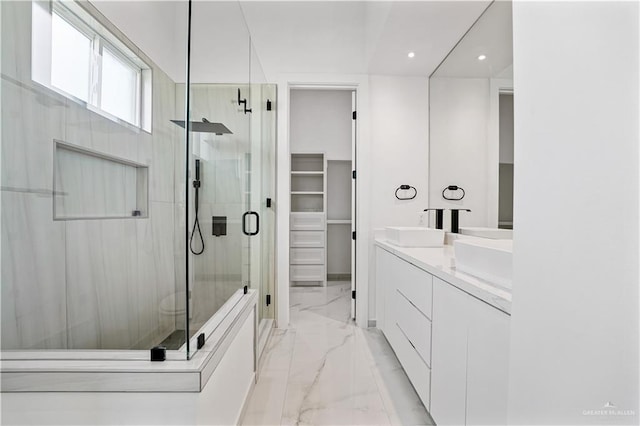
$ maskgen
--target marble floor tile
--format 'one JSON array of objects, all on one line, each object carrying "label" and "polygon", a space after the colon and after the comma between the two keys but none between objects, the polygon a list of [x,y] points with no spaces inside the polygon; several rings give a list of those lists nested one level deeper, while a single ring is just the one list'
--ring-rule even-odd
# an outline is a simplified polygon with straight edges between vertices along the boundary
[{"label": "marble floor tile", "polygon": [[272,371],[284,371],[288,373],[290,367],[296,332],[292,329],[273,329],[272,333],[261,357],[261,371],[265,372]]},{"label": "marble floor tile", "polygon": [[272,334],[262,357],[258,381],[247,405],[242,425],[382,425],[393,424],[432,425],[433,421],[419,399],[383,334],[378,329],[360,329],[350,319],[350,282],[329,282],[328,287],[290,288],[290,326],[286,329],[275,329]]},{"label": "marble floor tile", "polygon": [[246,410],[243,421],[243,425],[281,425],[283,408],[287,386],[287,370],[270,370],[262,372],[251,396],[251,401]]}]

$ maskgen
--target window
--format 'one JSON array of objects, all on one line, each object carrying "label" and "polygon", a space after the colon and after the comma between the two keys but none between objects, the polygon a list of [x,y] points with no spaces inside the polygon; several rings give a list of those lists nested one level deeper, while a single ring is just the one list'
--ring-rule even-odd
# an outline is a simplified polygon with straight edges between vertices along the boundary
[{"label": "window", "polygon": [[89,78],[91,70],[91,48],[92,40],[84,34],[75,28],[56,13],[52,17],[51,84],[56,87],[86,102],[89,98]]},{"label": "window", "polygon": [[34,80],[51,88],[75,100],[85,102],[87,107],[112,119],[117,119],[150,131],[151,85],[151,69],[119,39],[109,31],[76,2],[63,2],[54,0],[43,9],[41,1],[33,1],[33,29],[32,76]]},{"label": "window", "polygon": [[134,124],[138,116],[138,104],[140,69],[119,58],[117,54],[113,53],[108,49],[104,47],[102,55],[102,77],[100,95],[100,107],[105,111]]}]

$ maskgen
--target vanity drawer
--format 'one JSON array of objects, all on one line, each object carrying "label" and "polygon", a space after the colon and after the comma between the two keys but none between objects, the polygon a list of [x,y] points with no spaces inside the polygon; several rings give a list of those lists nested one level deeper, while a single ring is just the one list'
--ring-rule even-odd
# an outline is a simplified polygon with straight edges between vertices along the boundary
[{"label": "vanity drawer", "polygon": [[325,227],[325,217],[324,213],[290,213],[290,230],[303,231],[324,231]]},{"label": "vanity drawer", "polygon": [[290,265],[290,281],[324,281],[324,265]]},{"label": "vanity drawer", "polygon": [[432,318],[432,294],[433,276],[415,266],[401,260],[397,258],[397,261],[402,263],[402,267],[397,270],[402,272],[398,275],[396,288],[424,314],[430,319]]},{"label": "vanity drawer", "polygon": [[302,248],[325,247],[325,231],[290,231],[290,247],[298,248]]},{"label": "vanity drawer", "polygon": [[404,295],[398,290],[395,294],[395,302],[396,322],[406,339],[408,339],[415,350],[425,363],[429,366],[431,365],[431,322],[427,317],[408,301]]},{"label": "vanity drawer", "polygon": [[430,410],[430,388],[431,372],[429,367],[425,364],[397,324],[393,324],[396,330],[393,348],[397,357],[425,407]]},{"label": "vanity drawer", "polygon": [[325,265],[325,248],[290,248],[290,264],[293,265],[305,264],[310,265]]}]

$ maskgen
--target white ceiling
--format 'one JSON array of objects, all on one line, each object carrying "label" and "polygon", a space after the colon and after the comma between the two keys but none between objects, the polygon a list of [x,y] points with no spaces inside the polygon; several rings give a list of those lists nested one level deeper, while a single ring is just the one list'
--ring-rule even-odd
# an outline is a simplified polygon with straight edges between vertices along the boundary
[{"label": "white ceiling", "polygon": [[[270,76],[283,72],[310,73],[322,72],[383,74],[390,75],[429,75],[488,5],[491,1],[374,1],[364,2],[330,1],[273,2],[242,0],[241,4],[253,41],[260,56],[265,73]],[[409,51],[416,52],[413,60],[406,57]]]},{"label": "white ceiling", "polygon": [[[489,78],[493,77],[506,78],[513,78],[513,67],[512,3],[508,1],[498,1],[493,3],[479,19],[436,71],[433,77],[466,78]],[[485,55],[486,59],[482,61],[478,60],[478,55]]]},{"label": "white ceiling", "polygon": [[[257,1],[194,1],[192,8],[192,81],[197,82],[248,81],[249,54],[249,33],[267,79],[273,80],[281,73],[321,73],[411,75],[429,75],[489,4],[490,0],[472,1]],[[175,81],[184,81],[187,3],[183,0],[171,1],[131,1],[92,0],[93,4]],[[412,60],[407,57],[409,50],[417,54]]]}]

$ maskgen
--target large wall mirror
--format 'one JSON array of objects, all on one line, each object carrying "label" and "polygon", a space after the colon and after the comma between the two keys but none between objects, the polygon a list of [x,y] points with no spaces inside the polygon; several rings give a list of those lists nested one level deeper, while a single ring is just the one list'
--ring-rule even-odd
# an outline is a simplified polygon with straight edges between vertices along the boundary
[{"label": "large wall mirror", "polygon": [[[460,226],[500,228],[513,229],[513,175],[514,169],[513,96],[513,64],[512,5],[510,1],[493,1],[430,77],[430,208],[471,209],[460,214]],[[459,186],[462,190],[444,190],[451,186]]]}]

